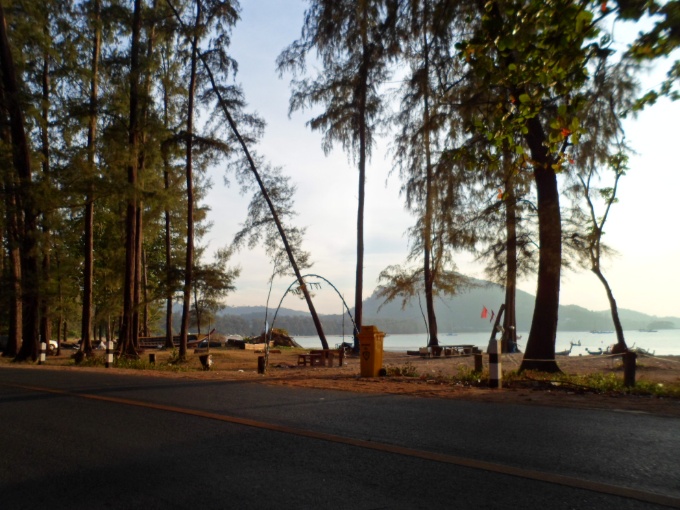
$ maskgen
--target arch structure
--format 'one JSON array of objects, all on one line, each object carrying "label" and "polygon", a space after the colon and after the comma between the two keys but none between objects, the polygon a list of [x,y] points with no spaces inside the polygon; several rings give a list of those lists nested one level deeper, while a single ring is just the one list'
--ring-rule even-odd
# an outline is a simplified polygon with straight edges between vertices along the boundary
[{"label": "arch structure", "polygon": [[[336,293],[340,299],[352,323],[354,334],[358,335],[359,332],[356,325],[349,308],[342,295],[336,287],[327,279],[322,276],[315,274],[307,274],[302,276],[303,280],[308,277],[320,279],[327,283]],[[296,278],[289,286],[281,298],[274,314],[271,326],[269,329],[269,338],[266,346],[268,346],[271,339],[272,332],[278,312],[285,298],[294,286],[299,283]]]}]

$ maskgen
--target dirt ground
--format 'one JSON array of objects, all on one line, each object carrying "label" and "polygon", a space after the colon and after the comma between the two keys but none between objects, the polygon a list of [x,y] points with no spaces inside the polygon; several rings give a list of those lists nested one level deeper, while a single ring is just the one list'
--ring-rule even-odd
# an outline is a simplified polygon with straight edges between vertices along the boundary
[{"label": "dirt ground", "polygon": [[[423,358],[396,352],[384,352],[382,365],[389,375],[382,377],[360,378],[360,362],[358,356],[347,357],[343,366],[323,367],[297,366],[298,354],[307,351],[298,349],[281,349],[281,353],[271,353],[267,373],[257,374],[258,357],[264,354],[260,352],[234,349],[210,348],[213,364],[209,371],[202,370],[198,353],[191,353],[187,363],[174,370],[148,368],[144,370],[75,365],[71,357],[74,351],[64,348],[60,356],[48,356],[46,366],[68,370],[95,371],[162,377],[199,379],[250,380],[268,384],[369,393],[400,394],[419,397],[440,398],[579,408],[594,408],[680,417],[680,398],[634,395],[617,392],[596,392],[583,386],[538,380],[538,375],[526,374],[521,378],[510,375],[519,367],[522,354],[502,355],[502,367],[505,377],[502,389],[489,389],[483,378],[473,376],[474,357]],[[680,384],[680,356],[656,357],[640,356],[637,363],[636,380],[678,388]],[[573,357],[559,356],[558,363],[563,372],[571,375],[592,373],[623,378],[623,372],[620,358],[601,356],[587,356]],[[155,355],[155,368],[167,367],[171,352],[149,350],[141,354],[142,360],[148,363],[150,354]],[[42,369],[38,364],[15,364],[3,357],[0,366],[24,367],[28,369]],[[486,371],[488,358],[484,355],[484,366]],[[405,372],[410,375],[394,375]]]}]

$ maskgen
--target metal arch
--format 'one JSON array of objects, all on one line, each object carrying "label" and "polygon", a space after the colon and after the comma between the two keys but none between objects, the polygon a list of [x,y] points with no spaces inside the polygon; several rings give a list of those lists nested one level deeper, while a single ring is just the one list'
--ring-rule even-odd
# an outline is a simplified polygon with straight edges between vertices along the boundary
[{"label": "metal arch", "polygon": [[[335,291],[341,300],[352,323],[355,334],[356,335],[360,334],[356,325],[349,308],[342,295],[334,285],[326,278],[316,274],[309,274],[301,276],[303,278],[312,277],[320,279],[329,284],[331,288]],[[287,294],[289,293],[293,286],[299,283],[297,279],[290,284],[280,300],[275,312],[269,332],[269,341],[271,341],[272,333],[278,312]]]}]

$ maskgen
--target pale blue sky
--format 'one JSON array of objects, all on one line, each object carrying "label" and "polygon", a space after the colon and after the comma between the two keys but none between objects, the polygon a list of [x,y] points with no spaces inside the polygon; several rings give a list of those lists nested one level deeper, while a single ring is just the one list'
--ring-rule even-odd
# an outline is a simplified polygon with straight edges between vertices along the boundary
[{"label": "pale blue sky", "polygon": [[[250,109],[258,112],[268,123],[264,138],[257,150],[276,166],[281,166],[297,185],[298,225],[307,227],[305,245],[315,263],[310,271],[328,278],[344,295],[349,305],[353,306],[354,294],[357,191],[358,172],[339,147],[326,157],[321,151],[321,134],[311,132],[305,125],[309,112],[297,113],[288,118],[289,76],[279,79],[275,69],[275,60],[280,51],[299,36],[305,4],[300,0],[242,0],[242,18],[233,33],[232,53],[239,63],[238,81],[243,87]],[[620,203],[615,206],[606,229],[606,241],[620,253],[605,263],[605,272],[620,307],[657,315],[680,315],[680,246],[677,205],[680,192],[680,176],[677,151],[680,146],[676,121],[680,118],[680,105],[662,101],[627,124],[627,138],[638,154],[632,158],[629,171],[620,184]],[[379,139],[368,170],[365,228],[366,238],[364,296],[369,297],[376,285],[378,273],[388,265],[403,263],[407,252],[407,240],[404,233],[413,220],[404,210],[397,175],[388,176],[392,165],[385,153],[389,140]],[[245,218],[249,197],[241,197],[235,187],[225,188],[219,171],[212,173],[215,185],[208,199],[213,210],[210,216],[215,225],[208,237],[213,248],[229,243]],[[236,281],[237,291],[227,298],[227,305],[263,305],[267,299],[268,281],[272,268],[262,249],[238,253],[232,261],[242,267],[241,277]],[[598,310],[608,309],[604,288],[590,272],[566,272],[563,277],[561,302]],[[335,293],[325,286],[313,300],[321,313],[340,313],[341,305]],[[472,276],[483,277],[483,268],[462,254],[457,260],[460,271]],[[276,305],[292,280],[277,280],[272,295],[272,306]],[[285,307],[304,309],[304,303],[289,296],[284,303]],[[521,289],[534,294],[535,279],[520,282]]]}]

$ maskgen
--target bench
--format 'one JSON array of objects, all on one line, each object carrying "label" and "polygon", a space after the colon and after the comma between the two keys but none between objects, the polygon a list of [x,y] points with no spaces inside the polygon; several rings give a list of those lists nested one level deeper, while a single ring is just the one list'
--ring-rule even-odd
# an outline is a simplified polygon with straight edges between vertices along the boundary
[{"label": "bench", "polygon": [[298,354],[298,363],[297,361],[298,366],[302,365],[303,366],[324,366],[322,354],[304,353],[302,354]]},{"label": "bench", "polygon": [[335,356],[337,356],[338,360],[338,366],[342,367],[344,363],[345,351],[342,349],[323,349],[319,350],[311,350],[310,353],[314,354],[318,354],[322,355],[323,366],[332,367]]}]

